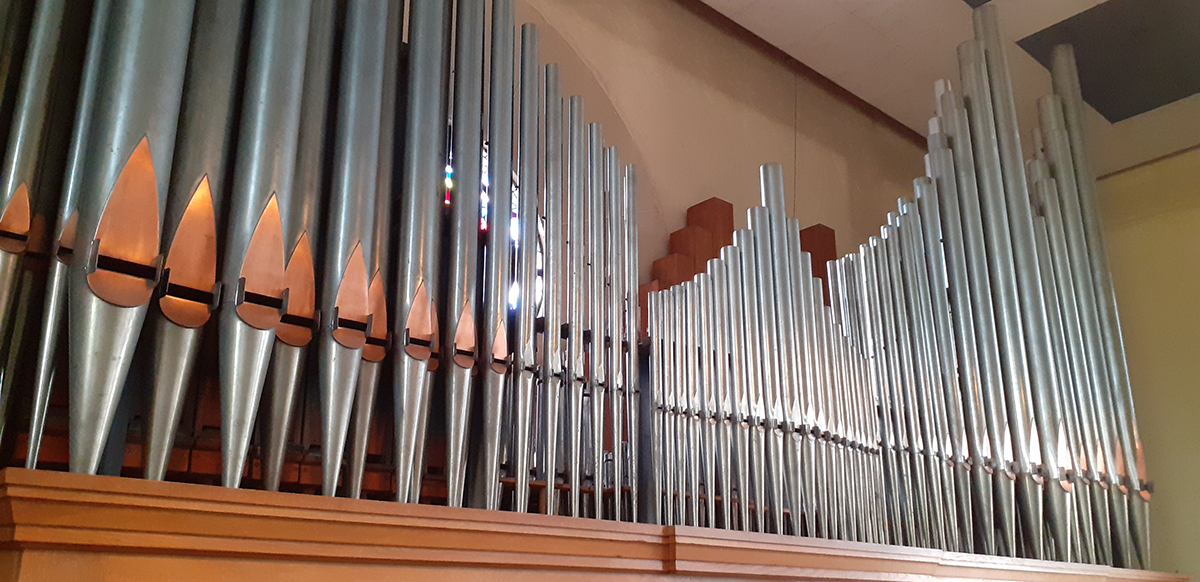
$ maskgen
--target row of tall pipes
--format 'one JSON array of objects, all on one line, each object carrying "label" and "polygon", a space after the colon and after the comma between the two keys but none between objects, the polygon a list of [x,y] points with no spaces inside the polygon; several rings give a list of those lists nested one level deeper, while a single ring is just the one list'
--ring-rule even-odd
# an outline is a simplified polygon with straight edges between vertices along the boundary
[{"label": "row of tall pipes", "polygon": [[[388,385],[394,393],[395,485],[399,501],[419,502],[427,472],[428,434],[444,435],[447,503],[524,511],[532,506],[548,512],[633,519],[637,500],[637,249],[633,166],[624,166],[597,124],[586,124],[581,97],[562,98],[558,67],[540,63],[536,26],[515,27],[512,0],[397,0],[93,0],[20,0],[4,4],[0,44],[6,148],[0,200],[0,332],[5,354],[2,401],[30,386],[27,467],[37,467],[54,378],[69,387],[69,469],[96,474],[108,448],[124,449],[122,394],[146,390],[145,478],[165,479],[187,393],[196,376],[214,377],[220,388],[222,484],[238,488],[255,451],[265,489],[279,489],[299,399],[314,382],[319,390],[323,494],[360,497],[377,392]],[[215,336],[215,357],[200,350],[205,335]],[[443,423],[429,419],[433,409],[446,411]]]},{"label": "row of tall pipes", "polygon": [[782,167],[769,163],[761,169],[762,206],[748,210],[748,224],[695,279],[648,296],[651,366],[652,516],[660,522],[896,544],[965,552],[1148,568],[1148,491],[1093,177],[1088,165],[1081,93],[1071,46],[1055,48],[1052,69],[1054,93],[1039,100],[1032,159],[1024,159],[1005,47],[992,4],[974,10],[975,39],[959,46],[960,83],[937,82],[935,115],[929,123],[926,175],[915,180],[913,197],[900,199],[879,233],[852,253],[827,263],[827,280],[814,279],[812,258],[800,248],[799,223],[785,216]]}]

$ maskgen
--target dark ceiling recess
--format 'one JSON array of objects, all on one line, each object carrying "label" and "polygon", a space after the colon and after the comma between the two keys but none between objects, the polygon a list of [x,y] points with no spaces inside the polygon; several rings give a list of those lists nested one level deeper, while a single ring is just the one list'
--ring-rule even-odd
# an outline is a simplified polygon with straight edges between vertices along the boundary
[{"label": "dark ceiling recess", "polygon": [[991,0],[964,0],[964,2],[973,8],[976,8],[985,4]]},{"label": "dark ceiling recess", "polygon": [[1110,0],[1018,41],[1018,46],[1049,68],[1053,46],[1066,43],[1074,45],[1084,99],[1112,124],[1200,92],[1200,8],[1200,0]]}]

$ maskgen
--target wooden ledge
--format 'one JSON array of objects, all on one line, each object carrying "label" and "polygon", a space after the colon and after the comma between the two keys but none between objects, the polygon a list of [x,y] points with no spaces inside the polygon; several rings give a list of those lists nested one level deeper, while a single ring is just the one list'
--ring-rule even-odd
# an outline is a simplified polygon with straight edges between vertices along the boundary
[{"label": "wooden ledge", "polygon": [[439,579],[540,580],[692,577],[799,578],[818,580],[966,580],[1071,581],[1085,578],[1124,581],[1186,582],[1188,577],[1100,567],[977,556],[927,550],[682,527],[672,527],[324,497],[8,468],[0,472],[0,580],[243,580],[264,581]]}]

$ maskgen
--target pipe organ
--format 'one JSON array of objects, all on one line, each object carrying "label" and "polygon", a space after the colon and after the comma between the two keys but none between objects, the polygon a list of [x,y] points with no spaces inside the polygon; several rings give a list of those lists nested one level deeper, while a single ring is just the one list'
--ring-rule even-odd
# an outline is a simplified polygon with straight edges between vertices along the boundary
[{"label": "pipe organ", "polygon": [[1029,160],[1023,154],[1004,49],[992,4],[975,10],[976,39],[959,46],[961,83],[939,82],[935,89],[936,116],[930,119],[926,175],[914,180],[913,197],[900,199],[880,231],[855,252],[827,264],[828,280],[814,279],[812,258],[800,249],[798,224],[784,215],[782,167],[770,163],[761,168],[762,206],[749,209],[748,224],[695,279],[649,295],[653,480],[652,517],[670,523],[916,546],[966,552],[1146,568],[1149,560],[1147,486],[1094,190],[1082,133],[1082,103],[1070,46],[1057,47],[1053,70],[1055,93],[1038,101],[1039,120]]},{"label": "pipe organ", "polygon": [[694,280],[648,294],[647,338],[639,337],[637,174],[587,115],[583,98],[563,94],[558,65],[541,62],[537,27],[515,24],[512,0],[87,0],[16,0],[5,7],[0,28],[0,125],[7,143],[0,175],[0,412],[7,442],[26,432],[25,466],[37,468],[54,385],[69,389],[69,470],[97,474],[111,448],[121,452],[130,415],[142,416],[145,479],[165,480],[187,396],[203,379],[219,387],[221,484],[280,490],[298,416],[311,394],[318,406],[321,493],[361,497],[375,417],[385,414],[395,500],[419,504],[432,466],[440,466],[449,505],[728,529],[1139,568],[1149,567],[1147,481],[1083,128],[1083,105],[1070,46],[1055,50],[1052,94],[1038,101],[1039,124],[1024,148],[994,5],[975,9],[975,39],[959,46],[960,79],[936,84],[923,175],[871,239],[828,265],[823,280],[800,243],[800,222],[785,215],[782,167],[761,166],[761,205]]}]

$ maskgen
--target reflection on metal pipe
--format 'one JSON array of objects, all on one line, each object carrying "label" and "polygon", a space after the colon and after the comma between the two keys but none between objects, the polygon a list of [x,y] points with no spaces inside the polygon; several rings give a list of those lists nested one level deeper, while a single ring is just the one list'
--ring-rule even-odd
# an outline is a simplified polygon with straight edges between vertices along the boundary
[{"label": "reflection on metal pipe", "polygon": [[102,46],[94,115],[88,134],[76,223],[67,227],[75,257],[69,268],[70,365],[71,471],[95,474],[151,294],[160,274],[159,228],[165,206],[193,7],[191,2],[163,3],[130,1],[115,3],[107,21],[108,33]]},{"label": "reflection on metal pipe", "polygon": [[283,247],[288,256],[284,272],[284,283],[289,292],[286,310],[277,328],[266,382],[270,393],[263,457],[263,485],[269,490],[279,490],[292,419],[307,357],[309,344],[313,337],[317,319],[314,249],[321,249],[320,209],[323,201],[322,193],[327,119],[326,112],[330,85],[335,14],[336,6],[331,3],[319,3],[311,10],[306,51],[303,89],[293,191],[285,219]]},{"label": "reflection on metal pipe", "polygon": [[424,460],[425,432],[430,397],[431,367],[436,367],[434,356],[438,340],[434,262],[439,207],[444,197],[445,133],[445,105],[443,97],[447,81],[446,59],[449,48],[450,3],[433,0],[415,0],[410,3],[409,29],[410,56],[402,182],[397,260],[398,270],[395,294],[395,328],[393,336],[397,344],[393,381],[395,416],[398,500],[415,503],[419,501]]},{"label": "reflection on metal pipe", "polygon": [[196,8],[176,151],[169,187],[162,247],[166,253],[157,311],[151,316],[155,340],[152,361],[152,402],[148,425],[146,478],[159,480],[164,478],[202,330],[217,305],[217,217],[222,215],[229,145],[232,141],[232,114],[246,5],[242,0],[198,0]]},{"label": "reflection on metal pipe", "polygon": [[307,36],[309,28],[310,3],[277,0],[256,4],[251,32],[242,111],[221,274],[222,300],[218,323],[222,421],[222,482],[227,488],[240,486],[275,331],[288,305],[285,281],[282,214],[290,205],[295,169]]}]

